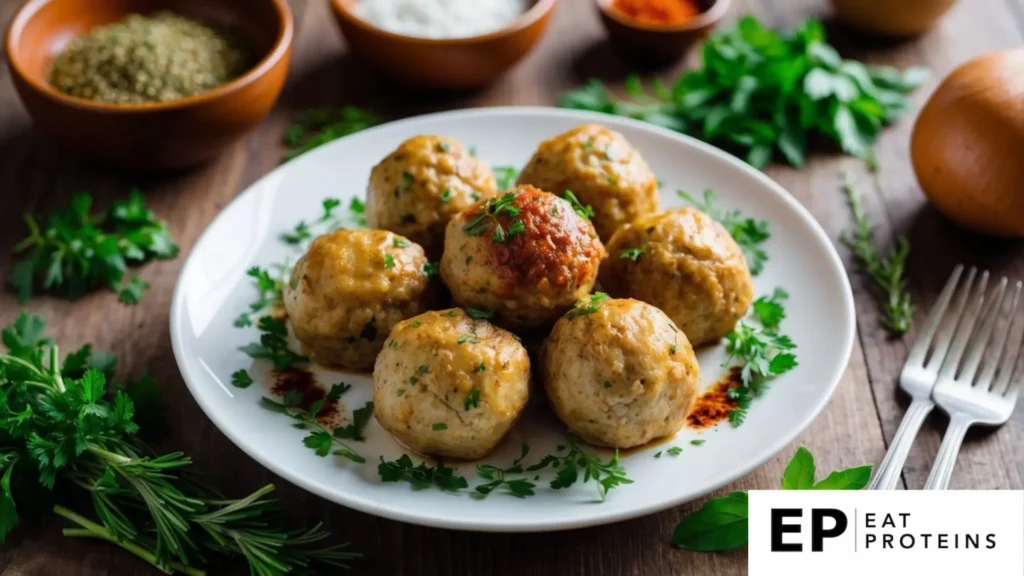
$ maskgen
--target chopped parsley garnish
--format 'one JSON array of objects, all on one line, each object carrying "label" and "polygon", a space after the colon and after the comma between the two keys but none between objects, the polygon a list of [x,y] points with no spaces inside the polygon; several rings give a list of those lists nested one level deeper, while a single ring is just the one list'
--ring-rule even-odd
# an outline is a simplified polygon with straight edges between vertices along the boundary
[{"label": "chopped parsley garnish", "polygon": [[671,345],[669,350],[671,355],[674,355],[677,351],[677,346],[675,345]]},{"label": "chopped parsley garnish", "polygon": [[481,392],[479,388],[473,388],[468,394],[466,398],[464,403],[464,407],[467,411],[472,408],[478,407],[479,397]]},{"label": "chopped parsley garnish", "polygon": [[426,262],[423,266],[423,273],[429,277],[436,277],[439,273],[439,263],[435,262]]},{"label": "chopped parsley garnish", "polygon": [[471,307],[467,307],[465,310],[467,314],[472,318],[477,319],[489,319],[495,316],[496,312],[494,311],[485,310]]},{"label": "chopped parsley garnish", "polygon": [[451,190],[449,189],[444,189],[440,194],[440,199],[444,202],[449,202],[451,195]]},{"label": "chopped parsley garnish", "polygon": [[415,179],[413,175],[407,171],[403,171],[402,174],[403,181],[407,184],[410,184],[414,183]]},{"label": "chopped parsley garnish", "polygon": [[408,383],[411,385],[416,385],[419,381],[419,379],[415,376],[410,376]]},{"label": "chopped parsley garnish", "polygon": [[352,198],[347,211],[337,216],[337,210],[341,205],[341,199],[327,197],[322,202],[322,215],[311,223],[301,219],[290,231],[281,234],[279,238],[287,244],[298,246],[320,234],[331,231],[345,228],[366,226],[365,207],[364,203],[358,198]]},{"label": "chopped parsley garnish", "polygon": [[451,152],[451,145],[446,142],[439,142],[437,146],[440,151],[444,153],[448,153]]},{"label": "chopped parsley garnish", "polygon": [[592,314],[598,311],[601,304],[609,299],[608,294],[601,292],[596,292],[579,301],[574,308],[567,313],[566,317],[571,320],[580,316]]},{"label": "chopped parsley garnish", "polygon": [[477,337],[473,335],[465,335],[457,338],[457,344],[472,343],[478,343],[479,341]]},{"label": "chopped parsley garnish", "polygon": [[393,239],[393,246],[399,248],[406,247],[410,246],[410,242],[405,239],[397,237]]},{"label": "chopped parsley garnish", "polygon": [[240,347],[240,350],[252,358],[270,360],[273,364],[275,369],[281,371],[286,370],[297,364],[303,364],[308,362],[308,358],[291,350],[288,346],[287,338],[288,330],[284,320],[263,315],[257,322],[257,326],[261,332],[260,340]]},{"label": "chopped parsley garnish", "polygon": [[[523,232],[525,228],[521,221],[514,218],[520,214],[520,209],[514,204],[518,191],[510,191],[497,198],[493,198],[487,201],[475,217],[463,226],[463,231],[470,236],[480,236],[493,226],[492,242],[503,243],[508,236]],[[506,216],[512,220],[507,234],[498,218],[500,216]]]},{"label": "chopped parsley garnish", "polygon": [[399,397],[403,396],[405,392],[405,389],[399,389],[396,391],[396,395]]},{"label": "chopped parsley garnish", "polygon": [[673,446],[666,450],[668,454],[673,456],[677,456],[682,453],[682,448],[678,446]]},{"label": "chopped parsley garnish", "polygon": [[609,380],[606,380],[603,384],[604,388],[606,389],[610,389],[613,387],[613,383]]},{"label": "chopped parsley garnish", "polygon": [[434,423],[431,427],[432,431],[444,431],[448,428],[446,423],[442,422],[437,422],[439,423]]},{"label": "chopped parsley garnish", "polygon": [[486,364],[482,363],[474,370],[474,371],[478,373],[486,371]]},{"label": "chopped parsley garnish", "polygon": [[704,190],[703,203],[699,202],[685,192],[680,190],[676,193],[690,204],[704,212],[723,225],[733,238],[741,249],[747,261],[751,274],[757,276],[763,269],[768,256],[762,246],[770,237],[769,225],[767,221],[744,217],[738,210],[727,211],[716,208],[714,204],[714,190]]},{"label": "chopped parsley garnish", "polygon": [[403,455],[395,461],[387,461],[381,456],[378,468],[378,474],[383,482],[390,482],[407,481],[416,489],[425,489],[435,485],[443,491],[455,492],[468,487],[468,481],[463,477],[454,475],[454,469],[445,466],[440,460],[433,468],[422,462],[414,466],[412,459],[407,455]]},{"label": "chopped parsley garnish", "polygon": [[428,372],[429,370],[429,365],[425,364],[422,364],[417,368],[416,373],[418,375],[422,375]]},{"label": "chopped parsley garnish", "polygon": [[645,252],[643,248],[631,248],[623,250],[619,253],[619,259],[627,259],[632,261],[636,263]]},{"label": "chopped parsley garnish", "polygon": [[706,440],[700,439],[693,439],[695,440],[691,440],[690,444],[694,446],[700,446],[704,444]]},{"label": "chopped parsley garnish", "polygon": [[252,378],[245,369],[239,369],[232,374],[231,384],[239,388],[247,388],[254,382]]},{"label": "chopped parsley garnish", "polygon": [[662,451],[658,451],[658,452],[654,454],[654,458],[659,459],[662,455],[663,452]]},{"label": "chopped parsley garnish", "polygon": [[589,220],[593,217],[595,213],[593,209],[590,205],[583,205],[571,190],[565,190],[563,194],[563,198],[570,203],[575,213],[582,218]]},{"label": "chopped parsley garnish", "polygon": [[418,321],[413,321],[410,325],[411,328],[417,328],[423,325],[422,324],[421,322],[417,320]]},{"label": "chopped parsley garnish", "polygon": [[384,261],[384,265],[385,269],[391,269],[395,267],[395,262],[394,257],[390,254],[385,254]]}]

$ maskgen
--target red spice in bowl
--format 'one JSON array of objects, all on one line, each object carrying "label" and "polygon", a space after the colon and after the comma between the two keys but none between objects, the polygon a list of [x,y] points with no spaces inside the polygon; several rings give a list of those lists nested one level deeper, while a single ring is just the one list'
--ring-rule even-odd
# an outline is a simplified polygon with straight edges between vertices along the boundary
[{"label": "red spice in bowl", "polygon": [[643,25],[654,26],[672,26],[686,23],[694,18],[702,12],[702,8],[696,0],[612,0],[611,9],[621,15]]}]

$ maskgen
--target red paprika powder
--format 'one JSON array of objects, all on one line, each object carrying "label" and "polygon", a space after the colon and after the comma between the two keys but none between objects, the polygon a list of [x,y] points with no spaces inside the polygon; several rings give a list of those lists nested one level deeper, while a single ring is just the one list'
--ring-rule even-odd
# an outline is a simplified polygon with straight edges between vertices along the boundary
[{"label": "red paprika powder", "polygon": [[683,24],[696,17],[702,10],[697,0],[613,0],[611,8],[619,14],[644,25],[667,26]]}]

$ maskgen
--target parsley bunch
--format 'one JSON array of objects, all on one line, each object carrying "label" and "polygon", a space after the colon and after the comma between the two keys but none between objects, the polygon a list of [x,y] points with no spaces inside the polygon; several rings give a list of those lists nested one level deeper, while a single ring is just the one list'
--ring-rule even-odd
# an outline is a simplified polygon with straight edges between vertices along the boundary
[{"label": "parsley bunch", "polygon": [[167,259],[175,257],[179,250],[170,235],[166,222],[157,219],[152,211],[146,207],[141,191],[132,190],[128,199],[114,203],[105,214],[91,214],[92,196],[84,192],[73,195],[68,208],[50,214],[45,228],[40,224],[41,220],[28,213],[24,218],[30,234],[13,248],[15,253],[27,253],[26,258],[12,265],[8,281],[17,293],[20,302],[27,302],[37,290],[46,290],[73,300],[97,288],[108,288],[118,292],[119,300],[126,305],[135,305],[149,285],[136,276],[125,279],[129,265],[139,265],[154,259]]},{"label": "parsley bunch", "polygon": [[781,321],[785,316],[783,302],[789,295],[783,290],[777,288],[772,295],[759,297],[753,304],[753,317],[761,323],[761,328],[742,320],[726,337],[726,350],[729,356],[724,365],[739,365],[742,386],[729,389],[729,397],[737,402],[738,407],[729,412],[729,422],[735,426],[742,424],[752,400],[762,394],[771,380],[797,366],[797,360],[792,351],[797,347],[788,336],[778,332]]},{"label": "parsley bunch", "polygon": [[362,432],[373,413],[373,403],[369,402],[362,408],[355,410],[350,425],[328,429],[318,422],[317,416],[324,408],[327,402],[335,401],[352,386],[340,382],[334,385],[323,399],[314,401],[306,408],[300,407],[304,394],[296,389],[286,393],[281,403],[264,395],[260,402],[265,408],[288,416],[296,421],[295,427],[305,430],[310,430],[310,434],[304,438],[303,444],[311,449],[320,457],[325,457],[331,453],[335,444],[340,447],[332,451],[334,455],[341,456],[353,462],[362,463],[367,461],[343,440],[363,440]]},{"label": "parsley bunch", "polygon": [[580,470],[583,474],[583,482],[596,482],[600,501],[604,501],[609,491],[621,485],[634,483],[628,477],[620,462],[617,448],[612,457],[606,461],[597,454],[584,451],[574,436],[570,434],[568,438],[568,446],[560,445],[556,447],[556,453],[547,455],[536,464],[529,466],[526,470],[531,472],[543,469],[549,466],[557,470],[555,479],[551,481],[550,487],[557,490],[570,487],[579,480]]},{"label": "parsley bunch", "polygon": [[90,501],[95,520],[62,504],[51,509],[76,525],[63,531],[66,536],[96,538],[112,542],[168,573],[204,574],[200,567],[225,557],[245,557],[253,575],[274,576],[308,568],[313,563],[341,567],[356,554],[344,550],[343,546],[321,546],[328,535],[320,525],[297,531],[284,528],[268,495],[275,488],[271,484],[241,499],[228,499],[190,475],[191,460],[181,452],[158,455],[137,437],[142,423],[142,400],[158,392],[148,379],[135,384],[149,387],[136,393],[108,383],[108,376],[96,366],[113,367],[108,357],[95,356],[88,346],[73,353],[61,363],[57,346],[44,336],[45,325],[41,319],[24,313],[1,333],[7,353],[0,355],[0,533],[1,541],[19,522],[19,508],[31,509],[40,487],[72,505]]},{"label": "parsley bunch", "polygon": [[395,461],[387,461],[381,456],[378,468],[378,474],[383,482],[397,482],[403,480],[410,482],[417,489],[424,489],[435,485],[444,491],[454,492],[468,487],[468,481],[463,477],[455,475],[453,469],[445,466],[440,460],[435,466],[429,466],[425,463],[414,465],[412,459],[404,454]]},{"label": "parsley bunch", "polygon": [[319,146],[340,138],[372,127],[382,122],[381,118],[372,111],[354,106],[347,106],[340,108],[319,108],[303,111],[296,116],[282,139],[287,149],[282,161],[286,162]]},{"label": "parsley bunch", "polygon": [[[725,551],[740,548],[748,543],[748,498],[746,492],[734,492],[723,497],[711,498],[697,511],[686,516],[676,527],[672,539],[673,546],[683,549],[705,552]],[[786,468],[781,483],[781,490],[861,490],[870,481],[872,465],[866,465],[835,471],[823,480],[815,482],[815,463],[812,453],[804,447],[800,447]]]},{"label": "parsley bunch", "polygon": [[901,236],[885,255],[875,244],[872,226],[863,206],[862,199],[857,190],[857,184],[853,174],[846,170],[843,175],[843,188],[854,219],[854,229],[852,233],[846,231],[840,238],[853,251],[863,271],[876,285],[883,296],[882,324],[894,335],[901,335],[908,331],[911,325],[914,310],[905,275],[906,260],[909,254],[909,243],[905,236]]},{"label": "parsley bunch", "polygon": [[892,123],[908,110],[909,103],[905,95],[928,79],[927,69],[911,68],[902,73],[890,67],[870,67],[856,61],[844,60],[826,40],[824,28],[819,20],[808,19],[787,35],[766,28],[753,16],[742,17],[734,27],[715,32],[702,47],[702,68],[684,74],[671,89],[655,81],[652,94],[645,91],[638,77],[628,78],[625,88],[631,99],[617,99],[602,83],[592,79],[583,87],[562,95],[560,106],[632,117],[691,135],[739,155],[756,168],[766,166],[778,152],[793,166],[803,166],[809,141],[821,136],[838,144],[845,153],[871,160],[871,147],[883,126]]},{"label": "parsley bunch", "polygon": [[762,220],[758,220],[744,216],[737,210],[724,211],[715,206],[715,195],[713,190],[707,188],[703,195],[703,202],[699,202],[684,191],[676,191],[679,196],[694,207],[704,212],[723,225],[736,242],[743,252],[752,275],[757,276],[763,269],[768,257],[767,252],[760,246],[770,238],[769,222]]}]

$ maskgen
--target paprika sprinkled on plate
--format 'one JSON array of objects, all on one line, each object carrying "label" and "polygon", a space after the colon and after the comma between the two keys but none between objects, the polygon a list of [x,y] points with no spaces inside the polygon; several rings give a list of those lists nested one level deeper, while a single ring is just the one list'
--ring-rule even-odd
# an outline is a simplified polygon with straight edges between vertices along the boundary
[{"label": "paprika sprinkled on plate", "polygon": [[643,25],[662,26],[668,26],[684,24],[699,15],[702,10],[697,0],[613,0],[611,7],[613,11]]}]

